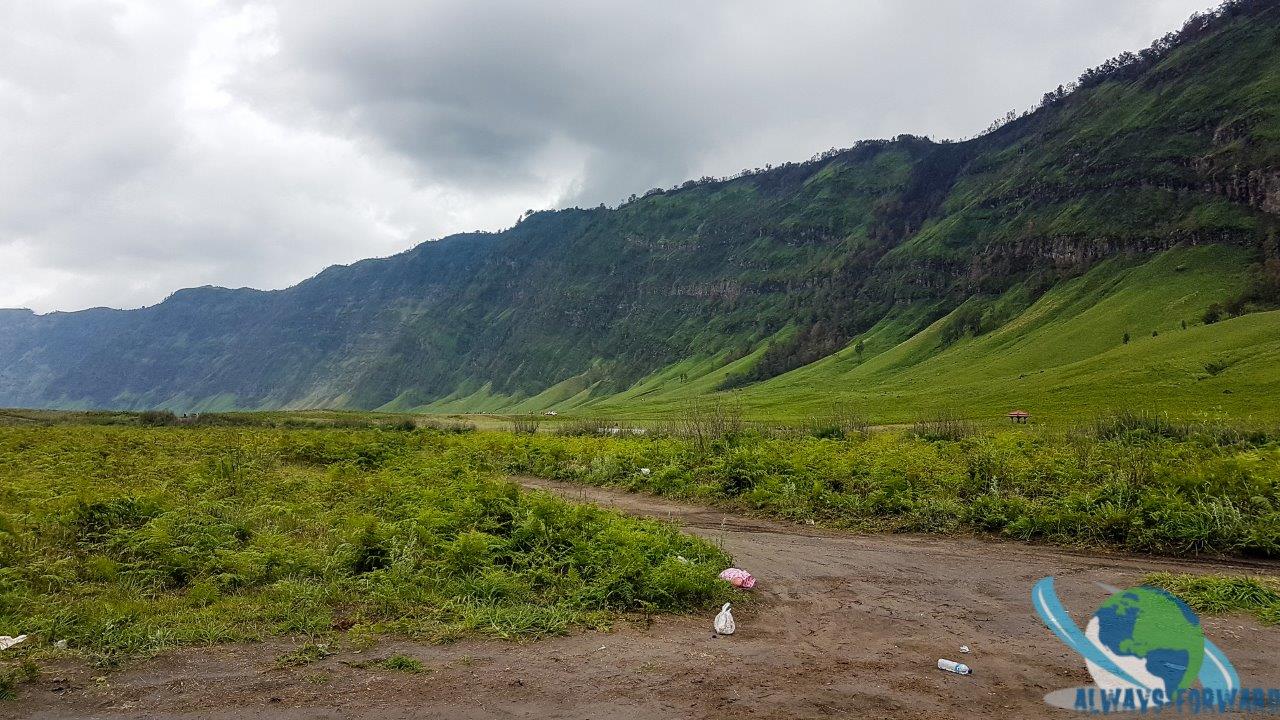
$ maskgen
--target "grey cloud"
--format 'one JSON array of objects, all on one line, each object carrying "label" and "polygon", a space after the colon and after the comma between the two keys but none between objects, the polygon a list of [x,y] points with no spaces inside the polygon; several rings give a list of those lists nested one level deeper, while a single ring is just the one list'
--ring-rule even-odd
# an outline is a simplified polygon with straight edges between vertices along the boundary
[{"label": "grey cloud", "polygon": [[[766,1],[607,3],[336,2],[323,5],[293,0],[280,3],[281,51],[274,68],[302,96],[290,98],[327,127],[368,136],[450,182],[498,189],[540,180],[549,151],[585,171],[562,202],[609,202],[656,184],[669,185],[692,174],[733,172],[741,167],[793,159],[861,138],[912,132],[951,137],[973,135],[1004,110],[1029,106],[1046,90],[1115,52],[1144,44],[1198,8],[1198,2],[1171,0],[1156,3],[1068,2],[812,2],[780,4]],[[773,135],[767,148],[752,145],[761,135]]]},{"label": "grey cloud", "polygon": [[824,148],[907,132],[943,137],[972,136],[999,114],[1033,105],[1042,92],[1122,50],[1136,48],[1175,26],[1206,0],[1044,0],[797,2],[736,1],[615,3],[556,0],[541,3],[383,0],[168,1],[116,0],[14,0],[0,7],[0,241],[0,305],[27,304],[41,310],[153,303],[177,287],[210,283],[280,288],[331,264],[385,254],[449,232],[507,226],[524,207],[592,205],[693,177],[804,158]]}]

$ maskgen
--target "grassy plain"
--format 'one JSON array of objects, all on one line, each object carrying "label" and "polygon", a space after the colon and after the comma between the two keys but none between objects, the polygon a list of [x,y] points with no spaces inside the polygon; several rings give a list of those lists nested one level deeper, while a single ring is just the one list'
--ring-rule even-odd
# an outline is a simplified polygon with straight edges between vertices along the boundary
[{"label": "grassy plain", "polygon": [[[864,531],[978,535],[1051,544],[1179,556],[1280,557],[1280,433],[1223,424],[1177,423],[1147,415],[1108,416],[1066,432],[1036,426],[988,430],[959,418],[943,418],[885,432],[839,418],[771,431],[723,416],[713,425],[601,436],[601,423],[564,423],[533,433],[478,431],[462,421],[410,416],[320,412],[211,415],[188,427],[174,419],[113,413],[64,415],[13,411],[0,416],[0,634],[30,633],[34,639],[0,666],[0,696],[33,674],[34,662],[56,653],[108,664],[178,646],[292,636],[309,642],[281,663],[303,662],[332,643],[358,644],[385,633],[442,641],[473,635],[537,637],[610,622],[622,613],[708,611],[730,591],[715,575],[731,560],[714,546],[663,523],[641,520],[519,489],[502,477],[522,474],[643,491],[803,522]],[[1280,621],[1275,578],[1157,576],[1148,581],[1174,590],[1201,612],[1248,611],[1267,622]]]},{"label": "grassy plain", "polygon": [[281,430],[272,428],[63,426],[0,427],[0,634],[31,633],[47,644],[59,640],[97,660],[108,661],[180,645],[254,639],[274,634],[317,636],[390,632],[444,640],[472,633],[525,638],[559,632],[575,624],[600,624],[623,612],[677,612],[713,606],[725,589],[715,576],[729,560],[713,546],[666,526],[519,490],[473,459],[472,449],[437,431],[358,430]]}]

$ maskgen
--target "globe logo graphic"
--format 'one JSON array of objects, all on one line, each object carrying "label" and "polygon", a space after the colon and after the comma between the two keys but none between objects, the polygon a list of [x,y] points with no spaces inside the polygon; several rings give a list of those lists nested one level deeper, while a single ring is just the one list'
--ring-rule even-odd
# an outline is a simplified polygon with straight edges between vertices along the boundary
[{"label": "globe logo graphic", "polygon": [[1145,692],[1157,704],[1170,702],[1182,691],[1191,690],[1197,681],[1204,690],[1229,691],[1240,686],[1238,675],[1226,656],[1205,636],[1199,618],[1182,600],[1159,588],[1140,586],[1116,591],[1102,603],[1081,631],[1062,606],[1056,594],[1053,577],[1045,577],[1035,585],[1032,592],[1033,606],[1047,627],[1061,640],[1084,658],[1088,671],[1098,688],[1106,690],[1131,690]]},{"label": "globe logo graphic", "polygon": [[[1147,689],[1164,689],[1168,697],[1180,689],[1189,689],[1197,679],[1204,657],[1204,635],[1198,618],[1184,602],[1163,590],[1151,587],[1142,586],[1116,592],[1103,603],[1089,621],[1084,636],[1128,676]],[[1126,688],[1134,685],[1087,658],[1088,672],[1098,686],[1106,688]]]}]

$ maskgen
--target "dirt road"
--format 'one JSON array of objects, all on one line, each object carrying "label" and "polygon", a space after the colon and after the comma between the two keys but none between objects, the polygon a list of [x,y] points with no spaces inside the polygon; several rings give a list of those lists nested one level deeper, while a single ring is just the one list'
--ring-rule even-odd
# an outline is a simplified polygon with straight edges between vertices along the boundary
[{"label": "dirt road", "polygon": [[[915,718],[1074,717],[1042,703],[1046,691],[1090,682],[1081,660],[1043,627],[1028,602],[1031,585],[1045,575],[1056,575],[1064,604],[1081,624],[1108,593],[1097,584],[1126,587],[1155,570],[1279,572],[1277,564],[1179,562],[1111,554],[1083,554],[1021,544],[914,536],[853,536],[749,518],[650,497],[526,478],[522,484],[637,514],[669,518],[717,542],[760,579],[751,605],[736,612],[739,632],[731,637],[713,637],[711,616],[660,619],[651,626],[624,625],[609,633],[587,632],[535,643],[472,641],[444,647],[389,640],[359,656],[348,652],[300,669],[275,669],[274,657],[296,644],[285,642],[177,651],[95,680],[93,671],[69,667],[48,671],[15,702],[0,703],[0,717],[53,718],[261,717],[282,718],[723,718],[911,717]],[[1262,626],[1248,617],[1205,618],[1206,633],[1229,655],[1247,686],[1280,687],[1280,628]],[[429,671],[417,675],[351,668],[346,662],[398,652],[421,658]],[[960,658],[975,668],[972,677],[955,676],[935,669],[938,657]],[[959,645],[970,645],[973,654],[960,656]]]}]

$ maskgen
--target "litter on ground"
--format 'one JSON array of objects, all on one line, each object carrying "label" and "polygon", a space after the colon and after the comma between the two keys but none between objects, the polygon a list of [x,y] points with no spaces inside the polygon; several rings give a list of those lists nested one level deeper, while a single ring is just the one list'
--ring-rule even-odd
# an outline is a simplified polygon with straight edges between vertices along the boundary
[{"label": "litter on ground", "polygon": [[0,650],[5,650],[24,642],[28,636],[24,634],[15,637],[7,636],[0,636]]},{"label": "litter on ground", "polygon": [[720,611],[715,618],[714,625],[715,632],[721,635],[730,635],[734,633],[736,629],[736,624],[732,615],[730,603],[725,603]]},{"label": "litter on ground", "polygon": [[941,670],[957,674],[966,675],[972,674],[970,668],[965,664],[945,659],[939,659],[936,666]]},{"label": "litter on ground", "polygon": [[961,645],[959,651],[963,654],[967,654],[971,653],[971,649],[966,645]]},{"label": "litter on ground", "polygon": [[726,580],[735,587],[742,589],[749,589],[755,586],[756,580],[750,573],[739,568],[730,567],[724,570],[719,575],[720,579]]}]

